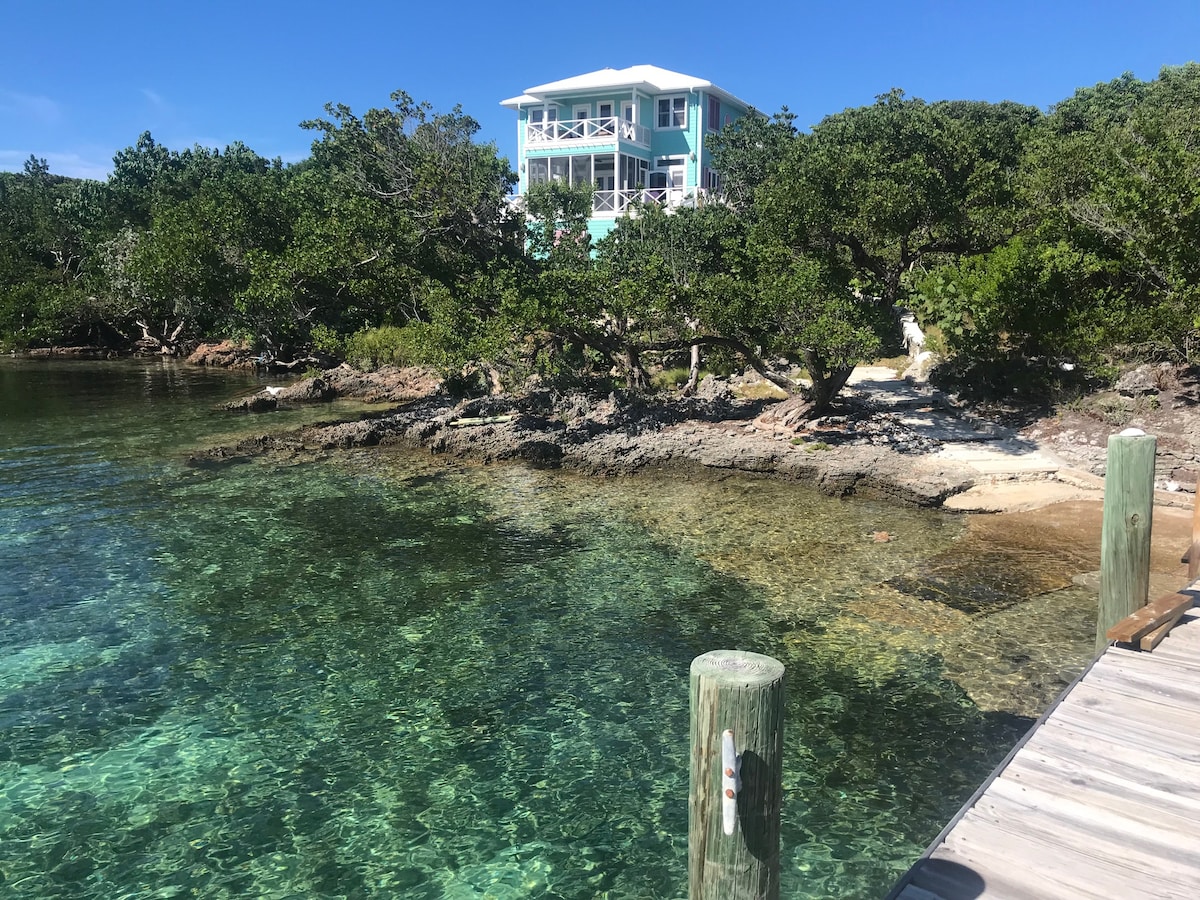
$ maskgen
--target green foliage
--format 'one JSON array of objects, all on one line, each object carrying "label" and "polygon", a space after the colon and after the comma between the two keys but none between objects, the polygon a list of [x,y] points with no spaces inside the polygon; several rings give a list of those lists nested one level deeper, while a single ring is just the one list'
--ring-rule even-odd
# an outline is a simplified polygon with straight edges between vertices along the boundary
[{"label": "green foliage", "polygon": [[335,358],[345,359],[347,341],[326,324],[320,323],[312,328],[310,334],[311,345],[314,350]]},{"label": "green foliage", "polygon": [[9,347],[95,342],[126,347],[145,335],[177,350],[202,337],[239,336],[283,359],[311,347],[370,366],[418,363],[518,386],[532,373],[562,381],[619,378],[635,390],[651,383],[646,368],[677,366],[696,347],[707,370],[728,372],[782,357],[809,370],[817,407],[832,400],[854,364],[875,356],[895,329],[893,305],[907,305],[955,359],[949,370],[981,373],[982,382],[1044,383],[1052,357],[1070,356],[1095,370],[1123,357],[1183,358],[1200,344],[1200,65],[1188,64],[1144,83],[1130,75],[1078,91],[1045,114],[1017,103],[927,102],[891,90],[870,105],[829,116],[807,133],[798,133],[786,108],[771,118],[754,113],[706,140],[723,180],[726,201],[667,212],[655,204],[636,208],[594,246],[587,231],[593,189],[556,181],[532,187],[519,214],[506,197],[517,179],[491,143],[477,143],[478,124],[458,107],[442,114],[398,91],[389,106],[358,115],[340,104],[306,124],[316,134],[310,158],[291,167],[259,156],[243,144],[172,151],[146,133],[116,156],[106,183],[60,178],[35,156],[17,173],[0,173],[0,342]]},{"label": "green foliage", "polygon": [[497,156],[495,145],[474,143],[480,125],[457,106],[448,113],[437,114],[428,103],[418,103],[401,90],[391,94],[392,107],[369,110],[360,118],[344,105],[327,105],[328,119],[315,119],[302,124],[322,135],[313,147],[313,163],[330,174],[340,192],[365,196],[380,202],[377,209],[386,216],[403,257],[416,270],[451,287],[456,278],[467,275],[497,256],[520,254],[520,219],[509,215],[506,196],[516,180],[506,160]]},{"label": "green foliage", "polygon": [[785,106],[770,118],[754,110],[744,117],[727,125],[707,142],[714,166],[722,175],[722,193],[730,204],[742,213],[752,211],[756,191],[774,175],[797,134],[794,124],[795,117]]},{"label": "green foliage", "polygon": [[650,383],[652,388],[659,391],[677,390],[687,382],[690,372],[685,366],[658,370],[651,377]]},{"label": "green foliage", "polygon": [[386,326],[366,329],[355,333],[344,341],[345,360],[351,365],[365,371],[372,371],[384,366],[409,366],[429,364],[428,336],[422,326],[415,325],[406,327]]},{"label": "green foliage", "polygon": [[1026,134],[1041,116],[1036,109],[1016,105],[957,102],[930,104],[895,91],[880,96],[875,104],[826,117],[810,134],[797,136],[773,177],[758,191],[764,240],[802,252],[822,254],[848,285],[889,305],[904,300],[903,278],[907,272],[949,257],[983,251],[1004,241],[1016,223],[1012,184]]}]

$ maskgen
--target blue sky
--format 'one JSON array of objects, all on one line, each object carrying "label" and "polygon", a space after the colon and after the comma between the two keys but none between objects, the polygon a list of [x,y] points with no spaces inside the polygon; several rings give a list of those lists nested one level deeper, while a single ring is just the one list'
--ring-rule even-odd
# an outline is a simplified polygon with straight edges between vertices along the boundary
[{"label": "blue sky", "polygon": [[71,2],[11,0],[0,20],[0,170],[19,170],[30,153],[47,159],[53,173],[103,179],[115,153],[147,130],[172,149],[243,142],[264,156],[293,161],[307,157],[312,137],[298,122],[320,115],[326,102],[344,102],[358,112],[385,104],[398,87],[442,110],[459,103],[482,124],[481,136],[511,158],[515,148],[515,115],[497,104],[535,85],[601,68],[650,63],[710,80],[769,113],[786,103],[806,128],[828,114],[866,103],[895,86],[924,99],[1016,100],[1045,108],[1073,91],[1129,72],[1152,79],[1161,67],[1200,59],[1200,0],[1008,0],[934,0],[765,3],[696,1],[680,3],[607,3],[368,2],[353,0],[324,4],[260,2]]}]

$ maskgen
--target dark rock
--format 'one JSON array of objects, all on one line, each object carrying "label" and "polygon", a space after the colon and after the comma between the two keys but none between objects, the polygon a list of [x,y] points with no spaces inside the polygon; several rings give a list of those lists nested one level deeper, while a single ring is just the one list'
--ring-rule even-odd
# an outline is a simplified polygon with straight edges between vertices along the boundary
[{"label": "dark rock", "polygon": [[266,412],[273,411],[278,408],[278,398],[267,391],[263,391],[250,396],[226,403],[222,405],[222,409],[233,411]]},{"label": "dark rock", "polygon": [[1168,363],[1156,365],[1144,364],[1120,376],[1115,386],[1116,391],[1127,396],[1135,396],[1162,392],[1168,389],[1173,385],[1175,380],[1172,365]]},{"label": "dark rock", "polygon": [[271,391],[279,402],[305,403],[326,402],[332,400],[336,395],[334,389],[321,378],[309,378],[279,390]]},{"label": "dark rock", "polygon": [[[529,395],[478,398],[457,406],[441,393],[423,397],[362,420],[305,428],[282,438],[265,439],[258,448],[243,442],[222,455],[213,452],[206,458],[214,461],[265,453],[289,457],[343,448],[395,444],[426,448],[433,453],[482,461],[523,460],[531,465],[613,475],[655,470],[761,473],[810,483],[831,496],[859,494],[908,505],[935,506],[972,486],[972,470],[930,458],[940,444],[902,414],[876,411],[855,402],[843,402],[818,422],[799,422],[791,431],[754,424],[768,403],[735,399],[676,398],[653,400],[620,392],[604,397],[581,393],[561,395],[540,389]],[[319,379],[333,385],[357,382],[357,375],[332,369]],[[306,398],[324,395],[319,382],[303,387]],[[504,421],[479,421],[465,425],[450,424],[464,418],[485,420],[501,417]],[[1189,463],[1181,450],[1179,465]]]},{"label": "dark rock", "polygon": [[69,347],[34,348],[27,351],[26,355],[31,358],[59,358],[64,357],[82,359],[105,359],[114,357],[118,355],[114,350],[106,348],[93,346],[75,346]]},{"label": "dark rock", "polygon": [[530,440],[519,445],[516,449],[516,455],[539,468],[560,468],[564,453],[563,448],[557,444],[550,441],[540,440]]},{"label": "dark rock", "polygon": [[723,401],[731,400],[734,394],[728,382],[718,379],[710,373],[702,379],[697,387],[696,397],[703,400],[714,401],[718,400]]}]

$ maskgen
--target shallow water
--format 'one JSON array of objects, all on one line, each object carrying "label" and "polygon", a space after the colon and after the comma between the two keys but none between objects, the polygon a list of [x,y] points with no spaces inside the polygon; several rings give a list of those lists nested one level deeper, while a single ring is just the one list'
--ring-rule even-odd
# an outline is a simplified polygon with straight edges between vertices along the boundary
[{"label": "shallow water", "polygon": [[[457,466],[421,453],[355,452],[288,466],[264,461],[200,471],[183,465],[187,448],[224,436],[329,416],[327,409],[255,418],[216,412],[217,403],[261,385],[251,376],[148,363],[40,363],[0,360],[0,799],[0,897],[154,897],[673,898],[686,896],[688,664],[695,655],[723,646],[775,654],[789,667],[782,881],[786,897],[880,897],[1020,734],[1072,665],[1073,644],[1090,645],[1085,601],[1058,585],[1076,561],[1051,558],[999,579],[1006,557],[985,559],[995,589],[981,610],[963,611],[980,574],[946,569],[968,536],[962,519],[866,502],[833,501],[798,486],[746,477],[587,479],[514,467]],[[1029,647],[1013,617],[1024,611],[1056,620],[1058,653]]]}]

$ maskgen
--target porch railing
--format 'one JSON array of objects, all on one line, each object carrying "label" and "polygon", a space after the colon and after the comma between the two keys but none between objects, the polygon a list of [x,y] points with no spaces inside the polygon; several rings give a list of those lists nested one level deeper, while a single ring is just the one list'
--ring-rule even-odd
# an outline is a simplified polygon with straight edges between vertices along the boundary
[{"label": "porch railing", "polygon": [[596,190],[593,197],[593,212],[598,215],[619,214],[635,203],[662,205],[672,209],[684,206],[703,204],[707,198],[706,191],[694,188],[660,187],[662,188],[642,188],[627,190]]},{"label": "porch railing", "polygon": [[[593,214],[600,217],[620,215],[636,204],[659,204],[671,209],[687,206],[702,205],[714,199],[706,190],[691,188],[672,188],[643,188],[624,190],[596,190],[593,195]],[[508,198],[508,204],[513,211],[525,211],[524,195],[513,195]]]},{"label": "porch railing", "polygon": [[551,144],[565,142],[588,140],[610,141],[616,139],[647,147],[650,143],[650,129],[645,126],[615,117],[607,117],[531,123],[526,126],[526,144]]}]

